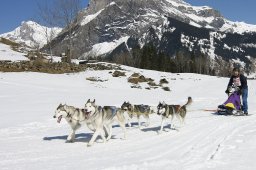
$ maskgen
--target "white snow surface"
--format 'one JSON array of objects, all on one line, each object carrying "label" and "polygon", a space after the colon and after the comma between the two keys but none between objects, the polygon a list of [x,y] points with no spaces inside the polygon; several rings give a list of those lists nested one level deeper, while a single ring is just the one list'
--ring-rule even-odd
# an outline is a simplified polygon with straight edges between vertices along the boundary
[{"label": "white snow surface", "polygon": [[[0,142],[0,166],[2,170],[16,169],[23,170],[83,169],[98,170],[214,170],[228,170],[232,169],[239,170],[251,170],[256,168],[256,163],[254,159],[256,155],[256,117],[255,80],[248,80],[249,90],[249,112],[251,116],[242,117],[226,116],[217,116],[202,109],[214,109],[225,101],[227,97],[224,92],[229,79],[195,74],[176,74],[145,70],[141,70],[123,66],[127,77],[115,78],[107,71],[95,71],[91,70],[74,74],[47,74],[26,72],[20,73],[0,73],[0,101],[1,105]],[[63,120],[59,125],[52,117],[56,108],[60,103],[64,103],[82,108],[87,100],[95,98],[98,105],[111,105],[120,106],[125,101],[129,101],[135,104],[148,104],[154,106],[160,101],[164,101],[169,104],[185,104],[188,96],[193,97],[193,103],[189,109],[183,126],[175,119],[176,130],[170,130],[168,121],[162,134],[157,134],[162,118],[155,114],[150,116],[151,123],[149,127],[144,127],[140,131],[135,122],[132,128],[127,128],[127,140],[122,140],[123,133],[120,127],[114,124],[113,129],[113,138],[104,144],[99,137],[93,146],[88,148],[86,145],[92,134],[86,126],[78,130],[75,143],[64,143],[71,127]],[[154,90],[138,89],[131,89],[126,78],[136,71],[147,77],[153,78],[158,83],[159,79],[165,78],[169,81],[168,85],[172,91],[167,92],[159,88]],[[86,80],[87,77],[98,77],[109,81],[101,82],[91,82]],[[147,87],[144,83],[141,87]]]},{"label": "white snow surface", "polygon": [[10,48],[10,46],[0,43],[0,61],[3,60],[18,61],[27,60],[29,59],[24,56],[25,54],[18,52],[15,51]]},{"label": "white snow surface", "polygon": [[89,56],[90,57],[100,56],[108,53],[112,51],[117,47],[123,43],[124,42],[126,43],[129,38],[129,36],[126,36],[122,37],[111,42],[106,42],[100,43],[93,45],[92,49],[88,52],[87,52],[80,58],[85,58]]},{"label": "white snow surface", "polygon": [[248,24],[244,22],[233,22],[228,20],[227,19],[225,23],[220,30],[221,31],[230,31],[235,32],[239,34],[242,34],[246,32],[256,32],[256,25]]}]

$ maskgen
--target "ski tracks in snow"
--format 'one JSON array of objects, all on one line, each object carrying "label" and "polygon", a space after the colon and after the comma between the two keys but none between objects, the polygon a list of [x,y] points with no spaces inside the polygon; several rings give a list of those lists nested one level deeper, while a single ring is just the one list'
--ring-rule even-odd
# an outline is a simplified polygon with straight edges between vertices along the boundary
[{"label": "ski tracks in snow", "polygon": [[[100,139],[96,142],[94,146],[90,148],[86,148],[87,138],[91,138],[91,132],[84,128],[77,133],[82,131],[89,134],[89,136],[83,134],[82,139],[77,139],[76,143],[70,144],[65,143],[66,136],[69,132],[69,128],[67,124],[63,124],[57,125],[51,120],[44,122],[37,122],[26,124],[20,127],[6,128],[0,130],[0,144],[6,146],[12,146],[2,149],[0,153],[0,159],[5,160],[0,163],[1,167],[7,167],[12,162],[14,167],[22,163],[31,163],[40,160],[44,163],[50,159],[57,160],[62,158],[66,159],[67,154],[63,156],[61,150],[66,150],[69,154],[73,155],[78,152],[82,157],[86,157],[92,154],[94,156],[90,160],[99,161],[103,163],[96,168],[90,163],[91,169],[105,169],[109,170],[124,169],[170,169],[168,168],[187,170],[211,168],[217,168],[218,166],[225,165],[225,152],[229,152],[237,148],[244,143],[244,136],[251,134],[256,134],[254,122],[256,116],[245,117],[211,116],[207,113],[201,112],[190,115],[186,121],[186,125],[179,127],[179,131],[171,130],[158,135],[157,133],[160,125],[160,119],[157,115],[153,116],[152,122],[150,127],[145,127],[140,131],[136,126],[127,129],[128,136],[128,140],[121,140],[122,132],[118,126],[114,124],[113,133],[114,135],[112,140],[105,144],[101,143]],[[64,136],[54,136],[53,133],[57,134],[60,129]],[[52,146],[55,147],[44,151],[43,147]],[[132,164],[126,164],[126,159],[134,163]],[[113,161],[113,154],[120,159],[114,160]],[[113,163],[113,167],[107,165],[109,161]],[[46,134],[52,134],[52,137],[47,136]],[[21,148],[19,145],[28,145]],[[31,165],[34,169],[37,166]],[[52,153],[48,157],[48,152]],[[102,157],[103,152],[106,156]],[[207,114],[210,116],[205,116]]]}]

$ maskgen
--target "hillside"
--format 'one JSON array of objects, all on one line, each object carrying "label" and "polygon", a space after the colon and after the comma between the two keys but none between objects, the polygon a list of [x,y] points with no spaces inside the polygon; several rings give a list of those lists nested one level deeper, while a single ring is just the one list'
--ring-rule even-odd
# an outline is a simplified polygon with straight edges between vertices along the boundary
[{"label": "hillside", "polygon": [[24,53],[20,52],[17,52],[22,49],[20,49],[20,45],[14,42],[10,41],[9,40],[0,38],[0,61],[7,61],[5,60],[14,61],[22,61],[27,60],[25,61],[29,60],[26,58]]}]

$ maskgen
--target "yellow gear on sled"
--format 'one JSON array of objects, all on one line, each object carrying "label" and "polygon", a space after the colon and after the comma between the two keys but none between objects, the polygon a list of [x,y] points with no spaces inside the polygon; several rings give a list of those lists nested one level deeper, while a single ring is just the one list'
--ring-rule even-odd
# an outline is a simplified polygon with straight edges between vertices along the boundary
[{"label": "yellow gear on sled", "polygon": [[235,107],[233,103],[227,103],[225,106],[232,109],[235,109]]}]

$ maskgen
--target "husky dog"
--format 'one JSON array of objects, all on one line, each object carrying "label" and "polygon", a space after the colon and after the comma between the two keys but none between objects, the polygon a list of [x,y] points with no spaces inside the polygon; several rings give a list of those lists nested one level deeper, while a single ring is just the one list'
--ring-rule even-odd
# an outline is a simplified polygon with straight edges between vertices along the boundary
[{"label": "husky dog", "polygon": [[233,84],[232,86],[228,86],[227,90],[226,91],[226,92],[228,95],[229,96],[235,92],[239,92],[240,90],[241,89],[237,86]]},{"label": "husky dog", "polygon": [[192,98],[190,97],[188,97],[188,100],[186,104],[182,106],[180,105],[168,105],[163,102],[163,103],[160,102],[157,107],[157,114],[162,116],[162,120],[160,129],[159,133],[162,133],[164,123],[167,118],[171,117],[171,130],[173,127],[173,119],[175,115],[180,121],[180,123],[184,124],[184,120],[186,115],[187,110],[186,107],[190,105],[192,102]]},{"label": "husky dog", "polygon": [[71,127],[72,128],[72,132],[68,135],[67,140],[67,142],[74,142],[75,136],[75,131],[81,127],[85,122],[85,119],[86,121],[88,114],[87,116],[84,109],[82,109],[76,108],[72,106],[69,106],[65,104],[60,104],[57,108],[53,117],[53,118],[57,118],[57,122],[60,123],[63,117],[64,118],[65,118],[68,123]]},{"label": "husky dog", "polygon": [[[55,112],[54,118],[57,118],[57,122],[60,123],[62,118],[65,118],[69,125],[71,126],[72,130],[71,134],[67,137],[67,142],[74,142],[75,136],[75,131],[81,127],[82,125],[86,124],[90,130],[94,131],[94,133],[88,144],[88,146],[92,146],[98,135],[100,135],[103,140],[104,143],[111,138],[112,134],[112,123],[114,120],[118,120],[117,121],[124,132],[124,138],[126,138],[125,120],[121,110],[113,106],[107,106],[103,107],[97,106],[95,104],[95,100],[91,103],[89,99],[85,105],[85,109],[82,109],[76,108],[72,106],[64,105],[60,104],[57,108]],[[105,138],[105,134],[106,132],[106,136]]]},{"label": "husky dog", "polygon": [[153,108],[147,105],[133,105],[128,102],[124,102],[121,107],[121,109],[127,113],[128,113],[128,124],[130,128],[131,126],[130,119],[134,118],[133,117],[133,116],[137,116],[139,128],[141,129],[140,116],[142,115],[146,120],[147,118],[147,122],[146,126],[149,126],[150,122],[149,121],[149,114],[152,114],[153,112]]},{"label": "husky dog", "polygon": [[[117,121],[122,129],[123,129],[124,135],[124,139],[126,139],[126,135],[125,120],[123,113],[121,109],[114,106],[106,106],[102,107],[95,104],[95,100],[91,102],[89,99],[85,105],[85,112],[87,116],[88,114],[88,119],[86,119],[86,123],[89,128],[95,130],[95,132],[92,137],[89,143],[88,142],[88,146],[91,146],[94,142],[98,135],[100,134],[104,142],[110,139],[112,135],[112,125],[113,121]],[[105,128],[107,135],[107,139],[104,139],[104,128]]]}]

